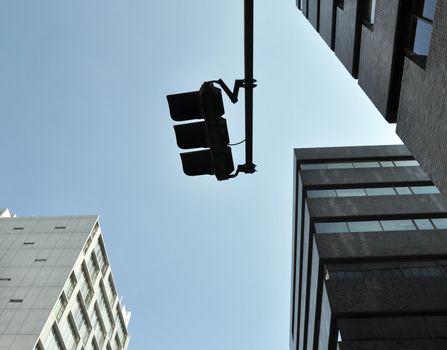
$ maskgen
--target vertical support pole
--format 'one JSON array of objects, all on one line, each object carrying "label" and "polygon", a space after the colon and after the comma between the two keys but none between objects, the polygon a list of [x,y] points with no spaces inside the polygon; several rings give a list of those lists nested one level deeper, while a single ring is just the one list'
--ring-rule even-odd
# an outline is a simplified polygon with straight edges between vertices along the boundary
[{"label": "vertical support pole", "polygon": [[251,173],[255,171],[255,166],[253,163],[253,51],[254,39],[253,41],[254,21],[254,0],[244,0],[244,55],[245,77],[245,128],[246,140],[245,144],[246,150],[246,156],[245,169],[247,173]]}]

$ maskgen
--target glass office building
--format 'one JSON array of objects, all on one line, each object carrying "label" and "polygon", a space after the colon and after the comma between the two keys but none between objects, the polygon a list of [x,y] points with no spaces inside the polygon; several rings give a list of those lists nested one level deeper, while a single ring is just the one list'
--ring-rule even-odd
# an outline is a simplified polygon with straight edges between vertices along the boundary
[{"label": "glass office building", "polygon": [[447,343],[447,200],[438,190],[404,145],[295,149],[294,212],[291,297],[290,350],[371,350],[446,349]]},{"label": "glass office building", "polygon": [[296,0],[297,6],[351,75],[358,80],[359,85],[389,123],[397,123],[396,132],[437,186],[443,193],[447,194],[447,113],[447,67],[446,63],[447,51],[447,2],[438,0]]}]

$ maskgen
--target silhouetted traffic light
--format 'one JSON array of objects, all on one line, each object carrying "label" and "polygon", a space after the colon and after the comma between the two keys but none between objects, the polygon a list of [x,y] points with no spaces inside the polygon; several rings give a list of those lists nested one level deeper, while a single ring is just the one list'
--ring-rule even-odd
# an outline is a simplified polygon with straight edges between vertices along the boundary
[{"label": "silhouetted traffic light", "polygon": [[205,82],[202,86],[199,91],[169,95],[167,96],[171,117],[175,121],[185,121],[197,119],[203,119],[203,121],[181,124],[174,126],[177,141],[177,145],[182,149],[206,148],[203,150],[181,153],[182,164],[184,173],[191,176],[202,175],[215,175],[218,180],[224,180],[229,179],[231,174],[234,170],[234,166],[231,149],[229,146],[229,139],[226,121],[222,116],[224,115],[224,109],[221,90],[215,87],[212,82]]}]

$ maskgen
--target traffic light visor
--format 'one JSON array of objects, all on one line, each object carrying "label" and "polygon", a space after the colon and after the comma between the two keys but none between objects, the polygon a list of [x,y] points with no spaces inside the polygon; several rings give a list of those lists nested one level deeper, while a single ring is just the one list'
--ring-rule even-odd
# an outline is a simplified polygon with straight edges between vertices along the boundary
[{"label": "traffic light visor", "polygon": [[218,180],[225,180],[229,179],[230,175],[234,170],[234,165],[233,161],[231,148],[227,145],[222,153],[214,154],[214,160],[213,158],[215,169],[215,174]]},{"label": "traffic light visor", "polygon": [[182,162],[183,168],[184,173],[189,176],[206,175],[213,175],[214,173],[212,165],[212,156],[210,150],[201,150],[203,151],[189,152],[180,154]]},{"label": "traffic light visor", "polygon": [[201,148],[205,148],[209,147],[209,142],[208,142],[206,126],[205,122],[194,122],[196,123],[191,123],[176,125],[174,127],[178,147],[182,149]]},{"label": "traffic light visor", "polygon": [[200,119],[202,118],[201,114],[200,97],[198,90],[193,92],[191,92],[169,95],[167,96],[170,112],[171,118],[176,121],[184,121],[194,119]]}]

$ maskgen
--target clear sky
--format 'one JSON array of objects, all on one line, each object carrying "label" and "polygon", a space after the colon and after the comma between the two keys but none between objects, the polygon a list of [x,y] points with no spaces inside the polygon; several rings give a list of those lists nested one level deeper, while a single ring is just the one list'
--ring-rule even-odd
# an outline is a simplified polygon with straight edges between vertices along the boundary
[{"label": "clear sky", "polygon": [[[126,0],[15,0],[0,2],[0,144],[2,168],[0,174],[0,206],[8,207],[19,216],[33,215],[100,214],[106,244],[118,290],[132,314],[130,349],[185,350],[275,350],[288,348],[292,206],[292,151],[294,147],[304,147],[400,143],[392,126],[388,125],[316,32],[296,8],[294,0],[255,0],[255,77],[260,84],[255,90],[254,121],[254,159],[259,172],[218,183],[214,177],[187,177],[183,174],[165,96],[171,93],[197,90],[203,81],[222,78],[229,83],[243,76],[243,0]],[[243,97],[237,105],[226,103],[231,142],[244,139]],[[235,163],[243,163],[244,149],[243,145],[234,148]]]}]

